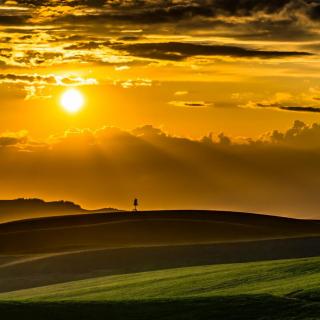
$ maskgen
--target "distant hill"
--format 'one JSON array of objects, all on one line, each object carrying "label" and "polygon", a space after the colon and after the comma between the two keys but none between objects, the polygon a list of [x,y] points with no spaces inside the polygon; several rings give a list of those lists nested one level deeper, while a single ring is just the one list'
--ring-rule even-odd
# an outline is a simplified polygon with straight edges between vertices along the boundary
[{"label": "distant hill", "polygon": [[[12,221],[43,217],[69,215],[83,213],[96,212],[96,210],[91,211],[83,209],[81,206],[70,201],[63,201],[65,200],[47,202],[41,199],[34,198],[30,199],[18,198],[20,199],[8,200],[0,200],[0,223]],[[117,209],[107,208],[105,209],[99,209],[105,211],[113,212]]]}]

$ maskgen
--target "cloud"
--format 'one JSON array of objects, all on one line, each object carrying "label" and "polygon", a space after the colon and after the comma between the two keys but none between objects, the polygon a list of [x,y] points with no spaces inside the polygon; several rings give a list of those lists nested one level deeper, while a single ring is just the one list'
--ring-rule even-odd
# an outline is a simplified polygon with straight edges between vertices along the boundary
[{"label": "cloud", "polygon": [[[56,10],[65,5],[75,8],[82,6],[82,8],[95,8],[97,11],[89,10],[87,15],[78,16],[67,11],[65,14],[69,20],[73,17],[73,21],[89,19],[94,19],[104,21],[109,20],[124,21],[144,23],[162,23],[175,22],[183,20],[192,20],[196,18],[218,19],[225,18],[246,18],[255,19],[256,15],[261,18],[268,19],[284,18],[291,19],[300,15],[304,16],[311,20],[315,20],[319,19],[319,5],[317,0],[283,0],[279,1],[257,0],[244,1],[224,0],[194,0],[190,1],[186,0],[161,0],[129,1],[125,0],[121,1],[87,1],[84,0],[80,1],[49,1],[45,1],[44,5],[48,6]],[[37,4],[37,1],[21,1],[30,3]]]},{"label": "cloud", "polygon": [[0,74],[0,83],[22,84],[26,84],[53,85],[75,86],[82,85],[92,85],[98,83],[96,79],[92,78],[84,78],[77,76],[62,76],[51,74],[47,75],[31,74]]},{"label": "cloud", "polygon": [[24,131],[19,131],[21,132],[9,133],[5,133],[0,135],[0,148],[13,146],[20,145],[25,145],[28,141],[28,132]]},{"label": "cloud", "polygon": [[[93,1],[81,0],[47,0],[43,1],[33,0],[20,0],[15,4],[8,2],[0,6],[0,22],[4,37],[11,37],[12,52],[0,57],[1,66],[26,68],[33,67],[48,67],[58,65],[82,65],[86,63],[96,65],[128,64],[138,62],[143,65],[142,58],[178,62],[193,57],[230,57],[246,59],[252,58],[269,60],[273,59],[302,58],[312,60],[319,50],[299,44],[289,47],[288,42],[316,40],[318,36],[319,18],[317,13],[319,5],[316,0],[291,0],[271,1],[245,0],[241,1],[227,0],[191,0],[145,0],[133,1],[123,0],[117,1],[97,0]],[[216,39],[220,42],[204,43],[203,39]],[[171,41],[179,35],[179,41]],[[275,42],[284,43],[282,47]],[[143,62],[148,66],[150,60]],[[202,64],[200,60],[193,64]]]},{"label": "cloud", "polygon": [[179,96],[186,95],[190,92],[186,91],[177,91],[173,94],[177,96]]},{"label": "cloud", "polygon": [[[319,101],[317,97],[314,97],[314,95],[319,93],[318,88],[310,88],[308,93],[301,93],[303,94],[293,96],[292,94],[285,92],[279,92],[275,94],[270,98],[259,101],[253,101],[251,100],[245,104],[238,106],[244,108],[251,108],[272,109],[285,111],[292,112],[320,113],[320,106],[313,106],[309,103],[314,103]],[[240,99],[242,97],[238,95],[232,96],[236,99]],[[307,105],[303,105],[304,102]]]},{"label": "cloud", "polygon": [[272,131],[271,133],[266,135],[268,143],[275,144],[297,148],[302,149],[312,149],[316,150],[320,148],[320,126],[317,122],[311,125],[308,125],[303,122],[299,120],[296,120],[291,128],[284,132],[280,132],[277,130]]},{"label": "cloud", "polygon": [[[238,100],[247,107],[283,110],[300,116],[302,112],[317,112],[320,106],[314,93],[305,98],[296,95],[300,82],[293,87],[286,79],[298,76],[302,79],[312,75],[315,79],[318,73],[317,64],[320,6],[317,0],[117,0],[21,0],[7,2],[0,5],[0,23],[1,31],[0,66],[11,70],[0,74],[1,86],[16,86],[25,93],[27,99],[48,96],[42,89],[51,86],[71,86],[97,84],[95,77],[85,78],[65,74],[60,76],[53,74],[51,70],[89,70],[98,75],[105,71],[109,79],[122,79],[114,83],[124,88],[153,85],[157,78],[181,81],[170,87],[168,102],[174,106],[207,112],[213,94],[217,105],[233,91],[252,91],[264,89],[262,94],[250,93]],[[0,157],[1,195],[13,192],[45,197],[54,194],[62,198],[80,199],[95,206],[107,202],[116,207],[126,207],[132,197],[138,195],[145,207],[222,208],[288,214],[319,214],[318,184],[320,137],[318,124],[310,125],[297,122],[285,132],[274,131],[254,140],[231,137],[226,133],[209,134],[198,140],[172,136],[157,128],[145,126],[130,132],[114,128],[69,130],[60,136],[51,137],[44,141],[35,142],[28,135],[4,134],[0,137]],[[287,90],[292,88],[292,95],[269,96],[276,85]],[[235,83],[238,78],[248,78],[252,75],[268,79],[271,73],[272,81],[258,82],[251,78],[250,82]],[[224,87],[211,85],[222,73],[229,82]],[[130,69],[127,81],[114,71],[126,70],[128,65]],[[184,90],[173,92],[186,86],[192,93],[189,98]],[[193,87],[190,81],[203,81],[201,91],[199,83]],[[282,83],[276,83],[274,78],[280,74]],[[207,68],[209,58],[214,64]]]},{"label": "cloud", "polygon": [[8,83],[29,84],[56,84],[56,78],[52,75],[46,75],[48,76],[34,74],[36,75],[24,74],[0,74],[0,83]]},{"label": "cloud", "polygon": [[223,45],[210,45],[190,43],[174,42],[169,42],[165,43],[140,43],[116,45],[114,47],[115,49],[127,51],[131,55],[147,58],[165,60],[179,61],[190,57],[199,56],[223,56],[243,58],[265,58],[263,59],[281,58],[299,56],[308,56],[312,53],[293,51],[270,51],[250,49],[235,46]]},{"label": "cloud", "polygon": [[212,102],[200,101],[170,101],[169,104],[175,106],[179,107],[192,108],[205,108],[213,105],[213,103]]},{"label": "cloud", "polygon": [[[134,87],[148,87],[152,86],[152,80],[148,79],[141,79],[137,78],[139,79],[118,80],[113,82],[114,85],[119,85],[124,88],[126,89]],[[126,70],[127,68],[123,69],[119,69],[122,70]]]},{"label": "cloud", "polygon": [[45,75],[33,74],[10,74],[0,74],[0,84],[6,84],[18,86],[22,86],[25,93],[26,93],[25,100],[36,99],[48,99],[52,97],[44,92],[46,87],[51,86],[63,86],[68,87],[72,86],[93,85],[97,85],[98,81],[93,78],[84,78],[77,76],[63,76],[52,74]]},{"label": "cloud", "polygon": [[289,106],[273,105],[267,106],[269,105],[259,105],[258,103],[258,106],[263,107],[270,107],[275,108],[286,111],[299,112],[316,113],[320,113],[320,107],[313,107],[295,106]]},{"label": "cloud", "polygon": [[[285,131],[272,131],[255,140],[249,139],[240,142],[224,133],[209,134],[198,140],[170,135],[162,130],[148,125],[129,131],[106,127],[95,130],[85,129],[73,129],[44,141],[33,141],[31,137],[25,134],[7,134],[1,135],[0,159],[1,193],[12,197],[20,195],[46,197],[53,194],[57,197],[81,201],[83,205],[99,206],[107,203],[114,206],[128,208],[132,198],[138,196],[143,208],[186,208],[207,209],[212,208],[253,211],[302,217],[319,217],[318,184],[318,173],[320,169],[320,124],[309,125],[297,120],[292,127]],[[36,183],[30,184],[31,179]]]},{"label": "cloud", "polygon": [[33,85],[27,85],[29,86],[24,86],[24,89],[26,93],[25,100],[40,99],[50,99],[53,97],[50,95],[48,95],[44,93],[45,86]]},{"label": "cloud", "polygon": [[33,49],[34,45],[31,41],[30,45],[30,49],[22,50],[16,50],[16,46],[12,45],[10,52],[3,60],[4,63],[9,66],[23,67],[36,66],[50,66],[54,64],[60,64],[64,63],[63,58],[64,56],[62,52],[50,51],[39,51]]},{"label": "cloud", "polygon": [[141,25],[143,30],[155,24],[164,25],[174,25],[176,29],[189,32],[197,29],[202,30],[206,29],[214,31],[217,27],[220,32],[225,31],[229,36],[234,35],[244,38],[248,37],[267,40],[282,39],[294,39],[298,37],[302,39],[318,35],[315,26],[319,21],[319,4],[317,0],[283,0],[279,1],[257,0],[243,0],[239,1],[229,0],[194,0],[190,1],[184,0],[177,1],[173,0],[106,1],[102,0],[92,1],[81,0],[75,1],[59,1],[49,0],[45,1],[29,0],[22,1],[18,4],[31,10],[32,18],[26,21],[30,22],[81,25],[104,25],[110,23],[117,25],[134,26],[137,30]]},{"label": "cloud", "polygon": [[320,113],[320,107],[302,106],[292,106],[282,105],[278,103],[257,103],[249,102],[249,103],[240,107],[249,108],[267,108],[276,109],[284,111],[295,112],[318,113]]},{"label": "cloud", "polygon": [[131,68],[129,66],[125,65],[121,65],[119,66],[115,66],[114,70],[115,69],[117,71],[123,71],[128,70]]},{"label": "cloud", "polygon": [[69,24],[82,26],[103,25],[107,23],[122,25],[133,25],[138,29],[141,25],[145,28],[152,24],[173,25],[179,29],[188,31],[198,29],[209,29],[213,30],[217,27],[228,32],[235,33],[234,26],[245,36],[265,38],[281,37],[284,33],[288,37],[293,34],[307,37],[312,34],[316,34],[316,30],[312,30],[312,25],[319,22],[319,4],[317,0],[283,0],[279,1],[257,0],[243,0],[239,1],[229,0],[194,0],[190,1],[184,0],[146,0],[132,1],[124,0],[116,1],[98,0],[94,1],[80,0],[57,1],[53,0],[40,1],[36,0],[22,0],[13,6],[2,6],[7,13],[0,23],[18,25],[32,23],[52,23],[65,25]]},{"label": "cloud", "polygon": [[113,43],[109,41],[90,41],[88,42],[81,42],[64,47],[65,50],[91,50],[100,48],[105,46],[109,46]]},{"label": "cloud", "polygon": [[141,37],[140,36],[132,35],[124,35],[126,36],[121,36],[117,39],[120,41],[136,41],[141,39]]}]

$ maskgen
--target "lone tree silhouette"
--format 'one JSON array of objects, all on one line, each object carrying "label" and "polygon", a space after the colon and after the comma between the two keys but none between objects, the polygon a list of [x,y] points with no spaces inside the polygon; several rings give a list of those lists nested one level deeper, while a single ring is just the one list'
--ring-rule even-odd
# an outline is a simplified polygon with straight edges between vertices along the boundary
[{"label": "lone tree silhouette", "polygon": [[138,200],[136,197],[133,202],[134,208],[133,212],[134,211],[139,211],[137,210],[138,204],[139,206]]}]

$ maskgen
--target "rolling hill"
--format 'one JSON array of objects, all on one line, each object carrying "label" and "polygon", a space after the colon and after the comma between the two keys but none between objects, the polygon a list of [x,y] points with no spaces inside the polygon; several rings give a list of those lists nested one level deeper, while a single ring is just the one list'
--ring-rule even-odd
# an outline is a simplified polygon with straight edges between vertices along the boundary
[{"label": "rolling hill", "polygon": [[207,266],[192,267],[95,278],[43,287],[0,294],[0,314],[6,317],[20,316],[26,319],[41,319],[44,315],[46,319],[100,319],[104,317],[111,319],[241,319],[271,320],[320,319],[320,258],[303,259]]},{"label": "rolling hill", "polygon": [[278,239],[292,237],[307,237],[320,235],[320,221],[302,220],[263,215],[244,213],[209,211],[145,211],[137,213],[120,212],[112,213],[87,214],[33,219],[0,224],[0,254],[8,254],[62,252],[73,250],[143,246],[192,244],[222,242],[233,242],[253,240]]},{"label": "rolling hill", "polygon": [[68,281],[86,279],[94,277],[191,266],[296,258],[311,257],[320,255],[320,225],[318,221],[300,220],[244,213],[208,211],[151,211],[135,213],[124,212],[74,215],[35,219],[0,224],[0,292],[31,288]]}]

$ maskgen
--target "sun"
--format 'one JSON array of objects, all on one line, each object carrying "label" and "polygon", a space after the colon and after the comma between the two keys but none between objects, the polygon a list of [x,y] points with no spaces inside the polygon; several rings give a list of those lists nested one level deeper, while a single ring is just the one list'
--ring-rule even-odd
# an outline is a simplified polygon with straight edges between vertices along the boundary
[{"label": "sun", "polygon": [[64,109],[65,110],[70,113],[75,113],[77,112],[83,107],[84,103],[84,97],[82,93],[78,90],[76,89],[67,89],[62,95],[60,101],[61,105]]}]

